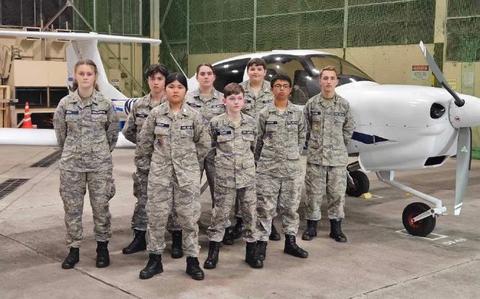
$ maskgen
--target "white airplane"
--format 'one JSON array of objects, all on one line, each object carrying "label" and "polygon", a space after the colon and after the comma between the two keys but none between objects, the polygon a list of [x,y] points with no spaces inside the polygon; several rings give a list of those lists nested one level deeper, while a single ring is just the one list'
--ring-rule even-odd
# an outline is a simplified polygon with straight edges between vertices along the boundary
[{"label": "white airplane", "polygon": [[[457,170],[454,215],[459,215],[468,180],[471,146],[470,127],[480,125],[480,99],[469,95],[457,94],[449,87],[433,59],[422,44],[420,46],[434,74],[445,89],[428,87],[399,85],[383,85],[376,83],[366,74],[348,62],[332,54],[310,50],[283,50],[249,54],[231,58],[214,64],[217,77],[215,84],[218,90],[222,90],[227,83],[244,81],[247,77],[246,64],[252,57],[262,57],[267,63],[267,75],[269,79],[277,72],[287,73],[293,78],[294,84],[292,95],[293,103],[302,105],[312,96],[319,92],[318,80],[319,70],[326,65],[334,65],[340,71],[337,92],[349,101],[357,124],[351,143],[348,149],[350,155],[357,156],[358,160],[348,166],[349,176],[349,185],[347,190],[350,195],[358,196],[368,191],[370,182],[364,172],[374,171],[380,180],[395,187],[408,192],[432,204],[432,208],[422,202],[411,203],[403,211],[403,224],[411,235],[425,236],[432,232],[436,223],[436,218],[447,211],[441,200],[404,185],[394,179],[395,171],[421,169],[442,166],[449,156],[457,155]],[[140,42],[159,43],[159,40],[117,37],[94,34],[0,31],[0,36],[10,36],[66,39],[71,41],[73,47],[66,53],[70,71],[77,58],[92,58],[99,68],[99,83],[100,91],[114,100],[117,111],[127,113],[134,99],[128,100],[109,84],[97,48],[97,41]],[[52,130],[0,129],[0,144],[26,144],[23,140],[34,140],[34,144],[57,145]],[[193,76],[189,81],[189,88],[193,89],[198,84]],[[35,131],[27,139],[23,131]]]},{"label": "white airplane", "polygon": [[[51,32],[0,30],[0,37],[15,37],[24,39],[28,38],[33,39],[48,39],[59,40],[65,42],[70,41],[66,49],[67,71],[67,85],[70,89],[73,83],[73,69],[76,62],[81,59],[91,59],[97,66],[98,71],[97,84],[101,92],[107,97],[111,99],[117,112],[124,118],[128,113],[131,106],[135,99],[129,99],[114,87],[108,80],[100,55],[98,48],[98,42],[119,43],[148,43],[154,45],[158,45],[162,42],[157,39],[97,34],[93,32],[87,33]],[[35,145],[57,145],[55,134],[52,129],[36,129],[32,130],[26,129],[0,128],[0,144]],[[129,141],[121,133],[116,147],[134,147],[135,145]]]},{"label": "white airplane", "polygon": [[[332,54],[310,50],[280,50],[236,56],[213,64],[216,75],[215,88],[221,91],[228,82],[241,82],[247,79],[246,65],[251,58],[260,57],[267,62],[267,79],[271,79],[278,71],[287,74],[293,79],[293,88],[291,100],[294,104],[303,105],[311,97],[319,92],[318,74],[322,67],[333,64],[340,71],[337,93],[349,101],[356,122],[356,126],[348,151],[351,156],[356,156],[358,160],[348,166],[349,177],[347,191],[348,195],[359,196],[369,190],[369,181],[365,172],[373,171],[382,182],[410,193],[432,205],[432,207],[422,202],[411,203],[404,210],[402,216],[404,227],[412,235],[425,236],[432,232],[435,226],[437,216],[444,214],[447,209],[439,199],[409,187],[395,180],[395,171],[421,169],[441,166],[451,156],[457,155],[456,184],[454,214],[459,216],[467,183],[471,154],[471,127],[480,125],[480,99],[472,96],[455,93],[448,85],[441,72],[424,45],[420,42],[420,47],[435,76],[445,89],[410,85],[383,85],[377,83],[362,71],[348,62]],[[189,88],[193,89],[198,85],[194,76],[189,81]]]}]

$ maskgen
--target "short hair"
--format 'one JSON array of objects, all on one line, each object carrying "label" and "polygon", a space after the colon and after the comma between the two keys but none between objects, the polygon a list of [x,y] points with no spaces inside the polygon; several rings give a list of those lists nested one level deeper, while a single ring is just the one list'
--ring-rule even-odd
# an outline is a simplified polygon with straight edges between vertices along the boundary
[{"label": "short hair", "polygon": [[326,71],[331,71],[335,72],[335,73],[338,78],[338,73],[336,67],[331,65],[328,65],[324,67],[320,70],[319,77],[321,77],[323,72]]},{"label": "short hair", "polygon": [[228,83],[224,88],[224,89],[223,93],[225,98],[233,94],[234,95],[241,94],[245,94],[243,87],[237,83]]},{"label": "short hair", "polygon": [[166,86],[171,83],[175,81],[177,81],[180,83],[188,90],[188,85],[186,77],[183,74],[176,72],[172,73],[171,73],[167,76],[165,84]]},{"label": "short hair", "polygon": [[196,69],[196,73],[198,76],[198,73],[201,67],[204,66],[209,67],[212,71],[212,72],[215,76],[215,70],[213,66],[211,64],[207,63],[202,63],[198,65]]},{"label": "short hair", "polygon": [[276,81],[283,80],[281,81],[286,81],[288,82],[290,87],[292,87],[292,82],[291,78],[287,75],[283,73],[276,73],[278,74],[274,75],[270,82],[270,85],[272,89]]},{"label": "short hair", "polygon": [[153,64],[149,66],[145,72],[145,76],[147,79],[152,76],[153,76],[158,73],[162,74],[165,78],[167,77],[169,73],[167,68],[164,65],[160,64]]},{"label": "short hair", "polygon": [[266,71],[267,67],[265,60],[261,58],[251,58],[247,64],[247,71],[251,66],[255,65],[260,66],[262,66]]}]

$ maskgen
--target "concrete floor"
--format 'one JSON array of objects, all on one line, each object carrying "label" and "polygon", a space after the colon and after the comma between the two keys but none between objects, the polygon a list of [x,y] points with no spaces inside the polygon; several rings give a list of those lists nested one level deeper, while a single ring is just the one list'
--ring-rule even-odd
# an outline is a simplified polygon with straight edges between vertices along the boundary
[{"label": "concrete floor", "polygon": [[[84,230],[85,240],[82,246],[80,261],[74,270],[61,270],[60,264],[67,252],[64,245],[63,207],[58,193],[59,175],[57,164],[44,168],[32,168],[28,166],[53,152],[54,148],[34,147],[1,146],[0,183],[9,178],[29,178],[30,180],[12,193],[0,200],[0,298],[101,298],[110,296],[117,298],[347,298],[480,298],[480,198],[480,161],[473,161],[468,191],[461,217],[447,215],[439,218],[433,235],[428,238],[413,237],[402,233],[401,213],[404,207],[415,199],[409,195],[378,182],[374,175],[370,174],[372,199],[347,198],[344,229],[350,241],[342,245],[329,239],[327,222],[322,220],[318,238],[310,242],[298,241],[310,254],[309,259],[299,259],[283,254],[283,242],[269,242],[267,258],[264,269],[257,270],[249,268],[244,261],[244,244],[238,240],[233,246],[225,246],[221,249],[219,266],[214,270],[205,270],[205,281],[194,281],[185,274],[185,259],[173,260],[167,251],[164,257],[164,272],[147,281],[138,279],[138,272],[146,265],[147,253],[124,256],[120,250],[131,241],[130,219],[134,204],[132,193],[133,150],[114,150],[114,159],[117,194],[111,202],[113,237],[110,243],[111,266],[103,269],[95,268],[95,246],[90,205],[86,200],[84,212]],[[422,191],[443,199],[450,213],[453,205],[455,160],[451,160],[443,167],[430,170],[398,173],[399,180]],[[202,247],[200,258],[202,265],[208,250],[205,229],[208,224],[210,202],[207,190],[202,197],[201,240]],[[302,221],[300,235],[305,225]]]}]

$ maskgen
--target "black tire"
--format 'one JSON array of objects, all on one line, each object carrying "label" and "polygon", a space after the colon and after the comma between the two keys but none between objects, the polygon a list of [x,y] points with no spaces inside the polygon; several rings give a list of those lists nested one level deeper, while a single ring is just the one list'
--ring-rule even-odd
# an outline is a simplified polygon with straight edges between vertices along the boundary
[{"label": "black tire", "polygon": [[347,179],[347,188],[346,192],[349,196],[358,197],[365,193],[369,192],[369,180],[367,176],[364,172],[357,170],[349,173],[351,177],[353,180],[354,185],[352,185]]},{"label": "black tire", "polygon": [[433,215],[416,222],[413,222],[413,218],[426,211],[431,209],[428,205],[422,202],[415,202],[406,206],[402,214],[402,218],[403,224],[408,233],[415,236],[419,236],[424,237],[428,235],[432,232],[435,227],[436,223],[436,219]]}]

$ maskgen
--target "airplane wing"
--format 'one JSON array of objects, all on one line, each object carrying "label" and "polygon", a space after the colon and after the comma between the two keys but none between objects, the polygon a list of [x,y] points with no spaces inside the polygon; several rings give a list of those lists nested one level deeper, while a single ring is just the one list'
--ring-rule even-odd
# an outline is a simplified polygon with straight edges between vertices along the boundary
[{"label": "airplane wing", "polygon": [[[58,146],[54,130],[52,129],[26,129],[4,128],[0,128],[0,145],[12,145],[45,146]],[[116,146],[116,148],[135,148],[135,144],[132,143],[126,139],[122,133],[120,133]]]}]

